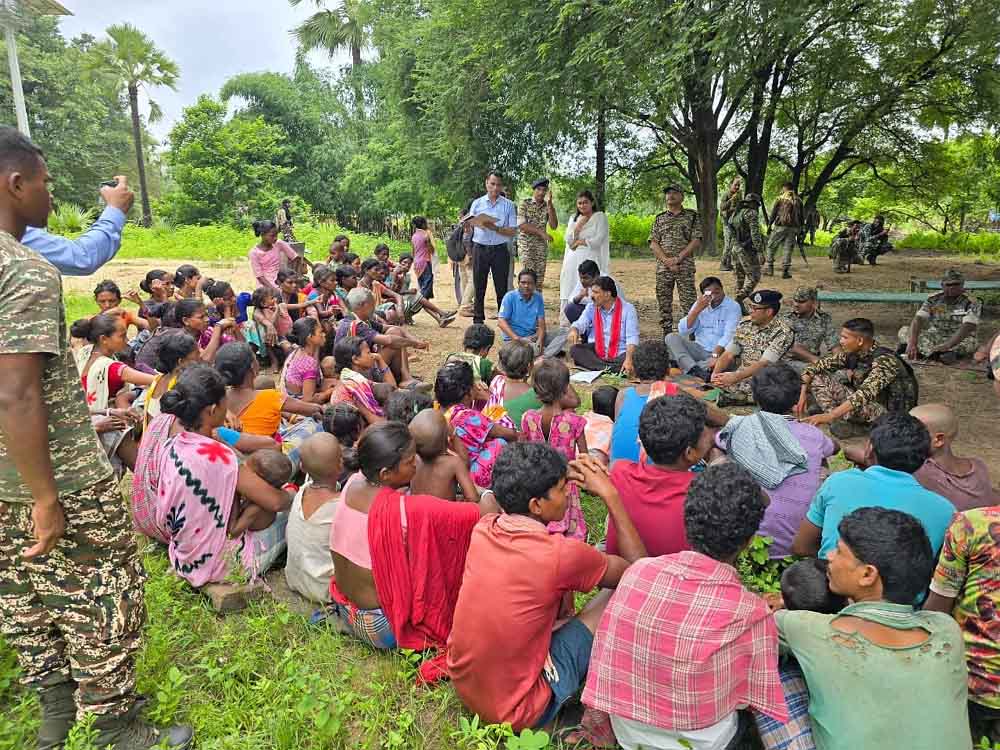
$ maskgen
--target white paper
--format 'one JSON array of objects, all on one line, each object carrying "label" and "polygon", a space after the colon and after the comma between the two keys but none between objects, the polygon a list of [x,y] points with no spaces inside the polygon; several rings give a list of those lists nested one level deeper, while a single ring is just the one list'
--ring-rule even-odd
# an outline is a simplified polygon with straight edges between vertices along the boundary
[{"label": "white paper", "polygon": [[591,384],[603,375],[605,371],[582,371],[571,374],[570,381],[573,382],[584,383]]}]

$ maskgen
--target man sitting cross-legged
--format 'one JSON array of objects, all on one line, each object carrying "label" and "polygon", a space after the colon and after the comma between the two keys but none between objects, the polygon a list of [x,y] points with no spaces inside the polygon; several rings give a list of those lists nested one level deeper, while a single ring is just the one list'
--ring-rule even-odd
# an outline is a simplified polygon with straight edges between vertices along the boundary
[{"label": "man sitting cross-legged", "polygon": [[566,340],[566,329],[559,328],[549,332],[546,327],[544,302],[541,293],[537,291],[537,276],[534,270],[525,267],[517,276],[518,288],[506,293],[502,300],[498,314],[498,323],[503,341],[519,340],[527,342],[533,347],[535,355],[555,356],[563,350]]},{"label": "man sitting cross-legged", "polygon": [[919,420],[909,414],[890,412],[883,416],[872,429],[866,450],[866,458],[870,467],[864,470],[854,469],[834,473],[821,486],[802,523],[792,546],[792,554],[825,557],[837,546],[839,524],[842,518],[858,508],[876,505],[909,513],[922,522],[936,556],[955,511],[953,504],[943,497],[922,487],[913,475],[924,463],[930,451],[930,437],[927,430]]},{"label": "man sitting cross-legged", "polygon": [[710,276],[700,281],[699,288],[701,294],[685,317],[679,321],[678,332],[668,334],[665,340],[672,357],[682,371],[704,380],[709,380],[716,362],[730,343],[743,315],[742,308],[738,302],[726,296],[721,280]]},{"label": "man sitting cross-legged", "polygon": [[[634,306],[620,297],[616,283],[608,275],[596,278],[590,289],[591,302],[569,330],[570,356],[579,367],[593,371],[608,369],[634,377],[633,353],[639,342],[639,328],[638,315]],[[589,343],[579,343],[584,336]]]},{"label": "man sitting cross-legged", "polygon": [[898,336],[900,345],[904,347],[907,359],[929,358],[936,359],[945,364],[953,364],[959,359],[972,356],[977,351],[977,333],[983,306],[982,301],[967,294],[964,285],[964,275],[956,269],[952,268],[946,271],[941,280],[941,292],[930,296],[917,312],[911,324],[900,329]]},{"label": "man sitting cross-legged", "polygon": [[962,636],[954,620],[940,613],[914,610],[913,603],[926,587],[933,569],[935,556],[922,524],[910,514],[881,507],[865,507],[854,510],[839,521],[836,546],[828,553],[830,589],[854,602],[834,615],[803,611],[778,611],[775,615],[783,649],[795,655],[809,689],[809,714],[817,750],[856,750],[886,747],[928,750],[969,748],[971,744],[966,705],[966,671]]},{"label": "man sitting cross-legged", "polygon": [[[795,414],[814,426],[830,424],[832,433],[837,437],[848,438],[866,432],[876,420],[888,411],[907,411],[916,405],[918,392],[916,380],[907,365],[889,349],[878,346],[875,340],[873,322],[864,318],[855,318],[844,323],[840,332],[840,349],[807,366],[803,372],[800,397]],[[811,399],[824,413],[806,417]],[[848,372],[847,383],[843,382],[836,373],[843,370]]]},{"label": "man sitting cross-legged", "polygon": [[684,525],[691,550],[637,561],[628,569],[610,599],[595,636],[590,670],[582,699],[586,706],[608,713],[618,744],[626,750],[671,750],[684,747],[718,750],[733,746],[744,725],[736,712],[749,706],[780,721],[787,721],[787,710],[778,675],[776,625],[765,600],[745,588],[734,565],[755,534],[767,504],[767,498],[747,471],[730,462],[709,467],[691,482],[684,508]]},{"label": "man sitting cross-legged", "polygon": [[[515,731],[550,724],[563,704],[580,688],[589,664],[594,632],[607,601],[607,595],[597,595],[579,614],[554,630],[565,594],[615,586],[630,563],[646,555],[645,549],[604,469],[591,457],[582,457],[568,465],[561,454],[544,443],[512,443],[501,452],[495,466],[493,488],[504,514],[484,517],[474,529],[448,647],[448,667],[455,688],[464,705],[487,723],[510,722]],[[567,507],[566,482],[570,478],[603,500],[618,529],[618,544],[623,556],[607,555],[581,541],[546,531],[546,523],[562,519]]]}]

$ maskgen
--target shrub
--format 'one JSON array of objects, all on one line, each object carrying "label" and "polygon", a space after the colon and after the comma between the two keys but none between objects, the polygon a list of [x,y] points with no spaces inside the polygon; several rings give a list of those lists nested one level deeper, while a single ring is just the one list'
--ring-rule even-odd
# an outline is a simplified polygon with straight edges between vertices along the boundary
[{"label": "shrub", "polygon": [[964,255],[974,255],[987,257],[1000,255],[1000,234],[984,232],[980,233],[953,233],[945,235],[935,232],[913,232],[903,237],[897,244],[901,248],[931,250],[954,253]]},{"label": "shrub", "polygon": [[55,234],[64,235],[69,235],[81,232],[91,224],[95,217],[96,213],[94,209],[85,209],[73,204],[65,203],[57,206],[49,216],[48,229]]}]

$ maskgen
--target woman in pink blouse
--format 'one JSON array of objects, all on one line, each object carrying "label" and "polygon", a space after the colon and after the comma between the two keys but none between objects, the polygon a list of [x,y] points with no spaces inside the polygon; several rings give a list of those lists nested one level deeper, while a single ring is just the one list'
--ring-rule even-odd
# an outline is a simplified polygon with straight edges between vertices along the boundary
[{"label": "woman in pink blouse", "polygon": [[282,256],[291,261],[297,260],[298,256],[294,249],[285,241],[277,239],[278,229],[274,222],[269,220],[253,222],[254,235],[260,238],[258,244],[250,250],[249,255],[251,270],[257,282],[261,285],[279,290],[277,283],[277,275],[281,267]]}]

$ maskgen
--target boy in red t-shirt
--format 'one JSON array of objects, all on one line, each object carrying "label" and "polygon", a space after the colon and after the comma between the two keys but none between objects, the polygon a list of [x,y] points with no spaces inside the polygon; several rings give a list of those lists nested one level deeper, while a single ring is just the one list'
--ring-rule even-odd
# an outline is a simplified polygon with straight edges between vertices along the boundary
[{"label": "boy in red t-shirt", "polygon": [[[557,625],[558,612],[565,593],[615,587],[630,563],[646,555],[643,545],[602,465],[588,455],[568,464],[563,456],[548,445],[537,443],[512,443],[502,450],[494,468],[493,489],[505,514],[484,516],[474,528],[448,646],[448,666],[455,689],[466,707],[489,723],[510,722],[515,730],[550,724],[562,706],[581,686],[586,675],[593,638],[608,596],[599,594],[577,616]],[[622,557],[608,555],[576,539],[546,533],[546,524],[562,519],[567,506],[566,480],[576,481],[603,500],[616,524]]]},{"label": "boy in red t-shirt", "polygon": [[[690,549],[684,530],[684,502],[689,485],[696,475],[689,470],[707,455],[713,446],[714,433],[706,424],[706,405],[685,392],[648,401],[641,413],[639,423],[639,437],[650,463],[619,460],[615,464],[610,477],[651,558]],[[606,550],[610,554],[618,554],[619,546],[616,526],[613,519],[608,522]]]}]

